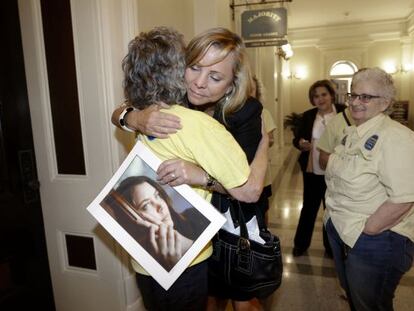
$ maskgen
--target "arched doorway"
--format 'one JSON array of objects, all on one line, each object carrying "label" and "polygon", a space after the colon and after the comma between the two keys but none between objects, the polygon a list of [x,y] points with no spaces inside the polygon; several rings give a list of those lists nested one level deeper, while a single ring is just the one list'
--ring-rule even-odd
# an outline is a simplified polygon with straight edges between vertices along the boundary
[{"label": "arched doorway", "polygon": [[337,95],[336,102],[339,103],[344,104],[346,100],[346,93],[350,92],[350,88],[353,74],[358,70],[357,66],[353,62],[346,60],[339,60],[332,65],[329,72],[330,79],[336,84],[337,88]]}]

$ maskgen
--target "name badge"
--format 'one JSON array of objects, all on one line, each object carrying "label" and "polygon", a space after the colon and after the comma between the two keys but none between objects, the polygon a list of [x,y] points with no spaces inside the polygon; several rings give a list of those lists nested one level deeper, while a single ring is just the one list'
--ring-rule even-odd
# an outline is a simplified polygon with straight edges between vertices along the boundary
[{"label": "name badge", "polygon": [[372,150],[377,142],[378,138],[378,135],[375,134],[373,135],[369,138],[367,140],[364,145],[365,149],[370,150]]}]

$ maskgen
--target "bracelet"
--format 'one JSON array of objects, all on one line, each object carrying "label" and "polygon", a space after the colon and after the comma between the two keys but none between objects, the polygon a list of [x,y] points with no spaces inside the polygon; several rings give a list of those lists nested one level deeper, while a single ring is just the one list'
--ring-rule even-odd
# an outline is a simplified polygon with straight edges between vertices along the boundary
[{"label": "bracelet", "polygon": [[135,134],[135,131],[129,128],[126,123],[126,116],[129,112],[139,110],[134,107],[128,106],[130,107],[126,107],[121,113],[119,117],[119,124],[121,127],[123,129],[130,132],[134,132]]},{"label": "bracelet", "polygon": [[210,175],[206,172],[207,182],[205,187],[206,189],[212,191],[216,184],[217,184],[217,180],[215,179]]}]

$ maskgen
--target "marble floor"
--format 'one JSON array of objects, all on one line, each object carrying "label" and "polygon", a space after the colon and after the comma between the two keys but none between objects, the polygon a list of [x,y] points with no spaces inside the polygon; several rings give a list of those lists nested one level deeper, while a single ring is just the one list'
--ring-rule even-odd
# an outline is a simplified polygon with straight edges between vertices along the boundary
[{"label": "marble floor", "polygon": [[[272,157],[271,166],[274,180],[272,185],[273,193],[269,214],[269,226],[272,232],[280,237],[282,247],[284,267],[284,275],[281,287],[268,299],[265,310],[308,311],[336,310],[335,311],[349,310],[336,277],[333,260],[324,256],[324,250],[322,242],[322,212],[319,213],[313,236],[311,247],[305,255],[300,257],[293,257],[291,253],[295,231],[302,203],[302,177],[297,161],[298,151],[289,145],[272,151]],[[396,292],[394,306],[396,311],[414,310],[414,267],[403,278]]]}]

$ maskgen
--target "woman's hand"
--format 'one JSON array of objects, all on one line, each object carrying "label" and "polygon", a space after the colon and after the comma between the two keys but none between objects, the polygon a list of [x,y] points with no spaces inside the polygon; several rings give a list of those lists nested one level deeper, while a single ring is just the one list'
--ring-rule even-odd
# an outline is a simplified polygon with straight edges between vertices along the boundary
[{"label": "woman's hand", "polygon": [[312,145],[309,141],[302,138],[299,141],[299,146],[302,151],[310,151],[312,147]]},{"label": "woman's hand", "polygon": [[369,235],[374,235],[390,229],[399,223],[410,211],[414,207],[414,202],[400,203],[394,203],[390,201],[385,201],[367,220],[364,227],[363,232]]},{"label": "woman's hand", "polygon": [[169,267],[173,267],[181,258],[191,245],[192,245],[193,241],[185,237],[174,229],[173,226],[168,226],[162,223],[158,228],[154,227],[150,227],[150,245],[152,249],[153,253],[157,259],[161,260],[160,264]]},{"label": "woman's hand", "polygon": [[[171,134],[176,133],[181,127],[180,120],[177,116],[159,111],[160,109],[165,108],[171,107],[163,103],[154,104],[138,112],[140,115],[135,117],[136,123],[134,123],[139,131],[144,134],[160,138],[167,138]],[[128,125],[130,124],[129,117],[126,121]],[[127,115],[128,118],[131,113]]]},{"label": "woman's hand", "polygon": [[[161,102],[160,103],[152,105],[142,110],[135,110],[128,113],[125,118],[125,122],[128,128],[139,132],[143,134],[153,136],[159,138],[167,138],[169,135],[177,132],[177,130],[181,129],[180,118],[174,115],[159,111],[163,108],[167,109],[171,107]],[[123,106],[114,111],[111,119],[113,124],[120,128],[119,117],[125,107]]]},{"label": "woman's hand", "polygon": [[206,184],[207,180],[205,171],[200,167],[190,162],[184,160],[178,159],[171,159],[163,162],[159,167],[157,171],[158,177],[158,181],[162,184],[168,184],[171,186],[177,186],[182,184],[186,184],[194,186],[203,186]]}]

